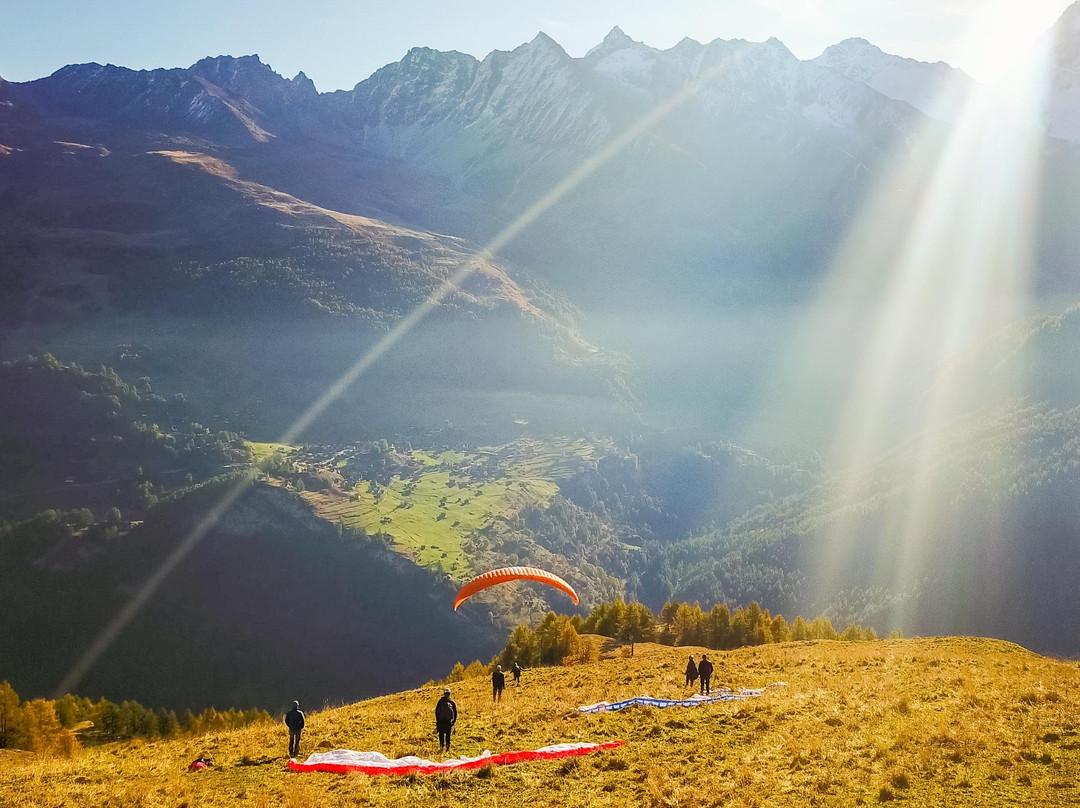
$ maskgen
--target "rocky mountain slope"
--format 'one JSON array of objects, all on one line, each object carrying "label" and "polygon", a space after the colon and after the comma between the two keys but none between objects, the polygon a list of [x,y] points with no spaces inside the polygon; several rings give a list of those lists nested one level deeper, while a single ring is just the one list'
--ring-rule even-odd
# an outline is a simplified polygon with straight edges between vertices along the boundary
[{"label": "rocky mountain slope", "polygon": [[864,39],[852,38],[830,47],[813,62],[841,73],[850,79],[864,83],[880,93],[896,100],[904,101],[927,115],[951,122],[959,117],[975,86],[975,82],[963,72],[944,63],[930,64],[888,54]]},{"label": "rocky mountain slope", "polygon": [[[405,354],[383,361],[377,391],[397,388],[402,397],[454,377],[469,390],[495,385],[611,397],[620,372],[578,333],[566,299],[530,282],[528,290],[508,275],[506,265],[462,238],[389,222],[383,210],[369,216],[325,207],[280,189],[280,173],[326,179],[309,160],[327,172],[364,171],[331,149],[328,157],[298,135],[304,105],[319,100],[307,82],[283,80],[255,58],[219,58],[182,70],[139,72],[100,66],[73,66],[39,82],[2,88],[8,99],[0,110],[0,204],[5,212],[0,279],[2,283],[6,359],[46,345],[63,358],[109,363],[121,343],[148,345],[156,358],[149,370],[168,392],[194,392],[198,401],[231,391],[202,417],[220,420],[229,411],[259,409],[265,390],[241,391],[243,385],[285,387],[298,395],[275,415],[247,423],[277,435],[324,389],[403,316],[437,294],[437,306]],[[377,427],[382,434],[411,425],[437,423],[426,405]],[[469,401],[461,405],[483,420],[493,415]],[[197,390],[220,371],[233,390],[215,381]],[[288,354],[299,346],[308,355],[294,362]],[[316,369],[317,382],[296,381]],[[387,412],[369,403],[360,409]]]}]

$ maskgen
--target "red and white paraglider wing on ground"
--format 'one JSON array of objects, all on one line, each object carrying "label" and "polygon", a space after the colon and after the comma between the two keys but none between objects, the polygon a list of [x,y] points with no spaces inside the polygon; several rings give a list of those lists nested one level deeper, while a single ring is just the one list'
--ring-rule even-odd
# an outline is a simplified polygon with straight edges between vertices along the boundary
[{"label": "red and white paraglider wing on ground", "polygon": [[601,750],[622,747],[625,742],[620,740],[603,743],[570,743],[553,745],[534,750],[525,750],[496,754],[485,751],[474,758],[459,758],[436,762],[413,756],[391,759],[377,752],[363,752],[341,749],[312,754],[303,764],[291,759],[287,765],[290,770],[301,772],[319,771],[341,773],[355,772],[371,775],[394,775],[429,774],[464,769],[473,769],[491,765],[505,765],[530,761],[559,759],[589,754]]}]

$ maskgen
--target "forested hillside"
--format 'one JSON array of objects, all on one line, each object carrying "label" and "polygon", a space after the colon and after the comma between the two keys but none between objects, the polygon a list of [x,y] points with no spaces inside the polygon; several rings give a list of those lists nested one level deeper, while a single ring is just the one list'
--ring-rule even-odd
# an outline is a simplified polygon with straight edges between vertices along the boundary
[{"label": "forested hillside", "polygon": [[[175,488],[220,472],[225,466],[248,463],[250,452],[236,433],[225,430],[212,431],[195,420],[183,394],[168,399],[154,392],[149,376],[127,383],[111,367],[88,371],[73,363],[65,364],[47,353],[18,362],[0,363],[0,387],[6,391],[0,399],[0,488],[0,516],[27,514],[46,507],[90,507],[100,515],[112,506],[141,513],[156,500],[155,490]],[[135,350],[129,345],[121,350],[131,353]]]},{"label": "forested hillside", "polygon": [[[385,689],[401,677],[430,678],[456,657],[488,658],[494,637],[516,621],[534,622],[551,607],[566,608],[557,595],[525,586],[496,588],[453,614],[448,605],[457,586],[478,571],[513,564],[539,565],[571,580],[582,596],[582,610],[623,596],[658,609],[669,600],[735,608],[756,601],[773,613],[825,614],[840,626],[855,623],[888,633],[996,633],[1040,649],[1068,653],[1076,616],[1071,581],[1080,568],[1075,525],[1080,523],[1080,410],[1027,404],[974,413],[933,434],[918,436],[854,474],[831,474],[815,455],[779,463],[727,443],[665,450],[641,437],[624,447],[600,439],[523,439],[501,446],[424,449],[385,441],[279,448],[245,443],[234,433],[210,430],[185,417],[186,401],[157,395],[149,378],[130,385],[112,370],[89,372],[46,356],[0,368],[20,395],[5,399],[8,456],[25,464],[9,484],[3,531],[5,610],[40,615],[34,622],[8,621],[2,629],[11,662],[3,675],[28,695],[46,695],[167,554],[233,484],[252,485],[241,501],[206,537],[90,674],[87,692],[180,708],[219,703],[270,706],[298,687],[311,697],[348,697]],[[199,486],[199,480],[251,457],[259,466]],[[27,500],[13,496],[28,479],[51,482]],[[30,655],[43,631],[63,641]],[[216,650],[210,656],[190,654],[203,641]]]},{"label": "forested hillside", "polygon": [[[1057,410],[1031,405],[974,415],[935,435],[902,447],[868,468],[845,477],[828,478],[810,491],[756,508],[723,528],[667,548],[660,559],[660,577],[668,581],[673,596],[701,598],[704,603],[758,599],[776,609],[826,609],[836,619],[872,624],[880,631],[895,628],[921,633],[990,633],[1045,650],[1069,653],[1071,630],[1059,630],[1079,620],[1070,582],[1079,569],[1080,409]],[[1045,614],[1057,615],[1051,624],[1044,620]]]},{"label": "forested hillside", "polygon": [[[171,574],[145,608],[80,683],[78,692],[178,709],[236,705],[272,707],[298,697],[315,704],[383,692],[403,683],[427,681],[435,671],[449,668],[465,646],[487,655],[498,647],[494,626],[454,614],[448,607],[454,590],[444,580],[390,552],[379,542],[341,535],[282,488],[256,483]],[[26,615],[26,619],[0,621],[0,647],[5,648],[4,677],[28,697],[51,694],[106,625],[237,479],[224,478],[160,501],[142,524],[110,536],[70,535],[56,515],[7,525],[0,534],[5,561],[0,570],[0,607],[6,615]]]}]

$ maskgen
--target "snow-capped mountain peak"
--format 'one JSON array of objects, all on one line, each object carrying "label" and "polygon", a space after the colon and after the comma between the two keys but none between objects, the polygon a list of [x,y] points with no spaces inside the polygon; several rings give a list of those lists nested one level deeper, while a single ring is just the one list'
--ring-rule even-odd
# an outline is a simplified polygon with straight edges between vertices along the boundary
[{"label": "snow-capped mountain peak", "polygon": [[[1066,9],[1055,24],[1046,34],[1053,49],[1053,61],[1057,78],[1062,79],[1066,73],[1071,78],[1080,72],[1080,2],[1076,2]],[[1039,47],[1045,47],[1045,43],[1040,43]]]},{"label": "snow-capped mountain peak", "polygon": [[864,39],[852,38],[831,46],[812,62],[836,71],[850,79],[864,83],[883,95],[908,103],[929,116],[948,121],[956,120],[976,84],[967,74],[942,62],[928,63],[888,54]]},{"label": "snow-capped mountain peak", "polygon": [[517,48],[512,52],[517,53],[542,54],[546,56],[569,61],[570,57],[560,45],[548,35],[541,31],[528,43]]},{"label": "snow-capped mountain peak", "polygon": [[1074,2],[1064,10],[1057,21],[1056,26],[1059,26],[1067,32],[1076,35],[1080,35],[1080,2]]},{"label": "snow-capped mountain peak", "polygon": [[612,52],[640,44],[625,34],[619,26],[614,26],[601,42],[588,51],[586,55],[586,59],[596,56],[602,56]]},{"label": "snow-capped mountain peak", "polygon": [[642,43],[631,39],[617,25],[607,35],[601,43],[589,51],[583,60],[597,73],[625,84],[640,87],[649,79],[656,64],[659,51]]}]

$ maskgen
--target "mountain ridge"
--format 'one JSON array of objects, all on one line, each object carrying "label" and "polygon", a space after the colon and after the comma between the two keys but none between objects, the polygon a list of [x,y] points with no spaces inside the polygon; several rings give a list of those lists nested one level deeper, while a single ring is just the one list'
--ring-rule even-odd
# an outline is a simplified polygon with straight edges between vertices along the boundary
[{"label": "mountain ridge", "polygon": [[907,58],[886,54],[878,47],[861,38],[850,38],[828,48],[812,62],[838,71],[848,77],[866,84],[877,91],[897,100],[905,101],[931,117],[953,122],[960,116],[977,83],[962,71],[943,62],[930,64]]}]

